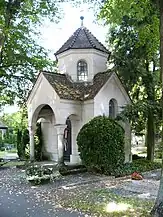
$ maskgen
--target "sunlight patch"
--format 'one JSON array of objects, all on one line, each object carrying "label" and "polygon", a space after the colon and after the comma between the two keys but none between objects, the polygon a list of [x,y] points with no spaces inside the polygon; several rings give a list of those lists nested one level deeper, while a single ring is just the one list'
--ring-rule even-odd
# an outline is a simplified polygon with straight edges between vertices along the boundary
[{"label": "sunlight patch", "polygon": [[142,193],[144,194],[140,194],[139,193],[138,198],[144,198],[142,199],[149,198],[151,197],[150,193]]},{"label": "sunlight patch", "polygon": [[32,189],[38,188],[38,186],[31,186]]},{"label": "sunlight patch", "polygon": [[62,187],[64,190],[75,189],[77,187],[75,186],[62,186]]},{"label": "sunlight patch", "polygon": [[119,203],[111,202],[107,204],[106,207],[106,212],[114,212],[125,211],[129,209],[130,207],[131,209],[131,205],[124,203]]}]

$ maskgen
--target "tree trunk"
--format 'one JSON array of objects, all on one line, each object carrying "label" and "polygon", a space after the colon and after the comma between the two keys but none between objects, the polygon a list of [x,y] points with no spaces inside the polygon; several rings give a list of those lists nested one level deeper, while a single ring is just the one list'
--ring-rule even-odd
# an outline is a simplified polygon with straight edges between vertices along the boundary
[{"label": "tree trunk", "polygon": [[0,33],[0,64],[2,64],[3,57],[3,53],[4,45],[7,39],[8,35],[8,33],[10,25],[12,18],[12,10],[11,10],[13,2],[11,1],[13,0],[8,0],[10,1],[6,2],[5,7],[5,13],[4,20],[5,18],[4,25]]},{"label": "tree trunk", "polygon": [[156,201],[154,206],[151,212],[151,215],[154,217],[162,217],[163,215],[163,173],[161,173],[161,176],[160,185]]},{"label": "tree trunk", "polygon": [[[162,121],[162,144],[163,142],[163,1],[161,0],[159,1],[160,17],[160,73],[162,89]],[[162,160],[162,170],[160,184],[158,193],[156,201],[154,206],[151,212],[152,216],[155,217],[162,217],[163,215],[163,158]]]},{"label": "tree trunk", "polygon": [[154,121],[154,116],[152,111],[151,108],[148,112],[147,128],[147,159],[151,161],[155,160],[154,159],[154,153],[155,137]]},{"label": "tree trunk", "polygon": [[144,84],[146,88],[147,98],[149,106],[148,109],[147,126],[147,135],[146,139],[147,151],[147,159],[151,161],[155,160],[154,159],[154,155],[155,137],[155,120],[153,108],[153,102],[155,102],[155,91],[154,86],[153,73],[155,72],[151,72],[150,67],[150,65],[147,59],[145,65],[146,70],[146,74],[143,78]]}]

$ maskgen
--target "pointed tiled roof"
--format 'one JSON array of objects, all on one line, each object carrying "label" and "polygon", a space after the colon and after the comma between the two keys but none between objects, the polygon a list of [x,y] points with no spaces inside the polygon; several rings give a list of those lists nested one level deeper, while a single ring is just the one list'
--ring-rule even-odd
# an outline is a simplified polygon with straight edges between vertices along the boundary
[{"label": "pointed tiled roof", "polygon": [[85,27],[82,26],[76,30],[73,34],[64,44],[55,54],[56,55],[60,54],[70,49],[95,49],[105,53],[110,53],[102,43],[98,41],[98,39]]},{"label": "pointed tiled roof", "polygon": [[114,72],[108,71],[104,72],[97,73],[94,77],[93,82],[73,82],[68,76],[64,74],[47,72],[42,72],[45,77],[51,85],[55,90],[58,95],[61,99],[76,100],[83,101],[91,99],[93,99],[102,87],[108,80],[112,74]]}]

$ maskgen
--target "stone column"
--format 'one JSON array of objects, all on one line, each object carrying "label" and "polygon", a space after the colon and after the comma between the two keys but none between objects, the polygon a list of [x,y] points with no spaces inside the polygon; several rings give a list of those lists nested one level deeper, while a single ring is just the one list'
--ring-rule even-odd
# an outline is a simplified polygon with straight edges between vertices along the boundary
[{"label": "stone column", "polygon": [[34,161],[35,158],[34,153],[35,152],[34,147],[34,139],[35,127],[33,126],[29,126],[29,130],[30,144],[30,160],[33,161]]},{"label": "stone column", "polygon": [[58,163],[60,164],[64,164],[63,156],[64,154],[64,148],[63,141],[64,131],[67,125],[65,124],[61,124],[59,125],[55,125],[56,130],[57,134],[57,139],[58,155]]},{"label": "stone column", "polygon": [[77,141],[76,141],[78,133],[79,133],[80,125],[79,126],[80,122],[81,121],[76,120],[72,120],[71,125],[72,123],[72,153],[70,157],[70,163],[73,164],[80,164],[81,162],[80,156],[79,155],[80,153],[78,151]]}]

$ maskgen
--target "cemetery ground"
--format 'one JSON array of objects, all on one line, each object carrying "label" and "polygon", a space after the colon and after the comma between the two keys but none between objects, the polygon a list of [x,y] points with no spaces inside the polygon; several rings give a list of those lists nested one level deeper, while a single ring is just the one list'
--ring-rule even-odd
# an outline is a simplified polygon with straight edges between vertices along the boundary
[{"label": "cemetery ground", "polygon": [[130,176],[127,176],[118,178],[88,173],[75,174],[63,176],[52,182],[42,185],[38,185],[34,186],[26,181],[25,172],[23,169],[19,169],[14,166],[9,168],[5,164],[0,170],[0,217],[56,217],[60,217],[95,216],[107,216],[111,217],[122,216],[132,216],[137,217],[141,216],[143,217],[150,216],[149,213],[154,203],[155,198],[156,198],[159,185],[160,174],[160,169],[144,173],[142,172],[144,179],[139,181],[133,181]]}]

